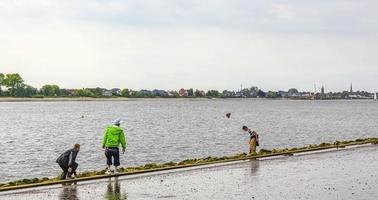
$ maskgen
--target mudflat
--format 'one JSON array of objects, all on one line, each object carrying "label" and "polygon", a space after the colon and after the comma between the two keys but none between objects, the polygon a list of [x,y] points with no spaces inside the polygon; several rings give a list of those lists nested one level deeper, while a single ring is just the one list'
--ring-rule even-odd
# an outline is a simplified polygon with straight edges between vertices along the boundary
[{"label": "mudflat", "polygon": [[378,145],[304,155],[288,157],[240,162],[232,164],[187,170],[183,170],[139,176],[98,181],[62,186],[29,190],[6,192],[0,194],[0,199],[65,199],[154,199],[259,199],[373,199],[378,198],[376,187],[378,183]]}]

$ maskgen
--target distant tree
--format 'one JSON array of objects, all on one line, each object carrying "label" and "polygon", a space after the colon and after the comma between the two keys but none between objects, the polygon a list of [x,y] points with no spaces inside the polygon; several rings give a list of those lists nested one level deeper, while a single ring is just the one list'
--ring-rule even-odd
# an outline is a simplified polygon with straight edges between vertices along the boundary
[{"label": "distant tree", "polygon": [[155,94],[154,95],[152,91],[143,89],[144,90],[136,91],[132,91],[130,96],[132,97],[139,98],[152,98],[156,97]]},{"label": "distant tree", "polygon": [[3,73],[0,73],[0,96],[4,95],[3,94],[2,88],[3,82],[5,77]]},{"label": "distant tree", "polygon": [[257,96],[260,97],[265,97],[266,95],[266,93],[260,89],[259,89],[257,93]]},{"label": "distant tree", "polygon": [[121,96],[125,97],[129,97],[130,96],[130,92],[129,89],[126,88],[121,91]]},{"label": "distant tree", "polygon": [[23,95],[21,96],[30,97],[31,97],[37,94],[37,89],[29,85],[25,85],[25,87],[23,89]]},{"label": "distant tree", "polygon": [[297,94],[300,92],[295,88],[292,88],[288,90],[288,92],[290,95]]},{"label": "distant tree", "polygon": [[4,85],[3,84],[4,78],[5,80],[5,75],[2,73],[0,73],[0,86]]},{"label": "distant tree", "polygon": [[61,95],[59,96],[64,96],[65,97],[69,95],[69,92],[65,89],[60,89],[59,94]]},{"label": "distant tree", "polygon": [[195,92],[195,96],[198,97],[204,97],[205,95],[206,94],[202,91],[197,89]]},{"label": "distant tree", "polygon": [[139,91],[131,91],[130,93],[132,94],[130,96],[135,98],[140,97],[141,97],[141,95]]},{"label": "distant tree", "polygon": [[281,97],[279,93],[278,92],[270,91],[266,94],[267,99],[268,98],[280,98]]},{"label": "distant tree", "polygon": [[223,90],[221,94],[221,96],[227,98],[231,97],[235,97],[236,95],[237,94],[233,91]]},{"label": "distant tree", "polygon": [[243,95],[243,96],[248,97],[257,97],[258,90],[259,90],[257,86],[253,86],[249,88],[245,88],[241,90],[243,91],[241,91]]},{"label": "distant tree", "polygon": [[92,92],[94,96],[99,97],[101,97],[103,94],[103,89],[99,88],[101,87],[96,87],[95,89],[91,89],[91,93]]},{"label": "distant tree", "polygon": [[22,95],[24,91],[23,91],[26,85],[25,86],[24,81],[20,75],[16,73],[12,74],[6,74],[5,78],[3,80],[3,85],[8,88],[8,91],[11,96],[22,96]]},{"label": "distant tree", "polygon": [[94,95],[95,94],[88,89],[79,89],[75,91],[74,96],[83,97],[93,97]]},{"label": "distant tree", "polygon": [[37,94],[37,89],[31,86],[24,84],[21,85],[16,88],[17,89],[12,90],[12,93],[8,92],[7,94],[8,96],[21,97],[32,97],[32,96]]},{"label": "distant tree", "polygon": [[2,75],[3,83],[6,87],[16,87],[24,83],[24,81],[20,75],[16,73],[12,74],[6,74],[4,78],[4,75]]},{"label": "distant tree", "polygon": [[39,91],[41,95],[46,96],[52,96],[52,89],[51,85],[43,85],[40,90],[41,91]]},{"label": "distant tree", "polygon": [[179,93],[178,92],[173,90],[174,91],[169,91],[169,92],[171,96],[172,97],[176,98],[179,97]]},{"label": "distant tree", "polygon": [[193,88],[191,88],[187,90],[188,95],[189,97],[193,97],[194,96],[194,92]]},{"label": "distant tree", "polygon": [[60,87],[57,85],[52,85],[52,92],[53,96],[60,96]]},{"label": "distant tree", "polygon": [[206,94],[206,96],[211,97],[220,97],[220,92],[216,90],[209,90]]},{"label": "distant tree", "polygon": [[43,85],[40,90],[40,94],[44,96],[48,96],[52,97],[53,96],[60,96],[60,90],[59,86],[55,85]]},{"label": "distant tree", "polygon": [[140,93],[140,97],[145,98],[155,98],[156,96],[152,91],[148,90],[141,90]]}]

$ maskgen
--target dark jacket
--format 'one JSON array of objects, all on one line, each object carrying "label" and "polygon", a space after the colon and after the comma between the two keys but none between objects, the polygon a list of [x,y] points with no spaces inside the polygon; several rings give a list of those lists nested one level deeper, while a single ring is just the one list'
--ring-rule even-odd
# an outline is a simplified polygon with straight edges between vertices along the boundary
[{"label": "dark jacket", "polygon": [[58,157],[56,161],[60,166],[65,167],[72,167],[74,165],[78,152],[78,151],[74,149],[71,149],[66,151]]}]

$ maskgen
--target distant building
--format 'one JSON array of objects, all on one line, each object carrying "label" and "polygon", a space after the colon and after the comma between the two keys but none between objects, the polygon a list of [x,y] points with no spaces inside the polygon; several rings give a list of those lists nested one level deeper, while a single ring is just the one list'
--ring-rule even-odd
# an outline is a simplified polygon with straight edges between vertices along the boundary
[{"label": "distant building", "polygon": [[354,93],[353,92],[353,86],[351,82],[350,89],[350,94]]},{"label": "distant building", "polygon": [[257,97],[258,95],[259,88],[256,86],[252,86],[250,89],[249,95],[252,97]]},{"label": "distant building", "polygon": [[168,96],[168,93],[166,91],[157,89],[155,89],[152,91],[155,96],[164,97]]},{"label": "distant building", "polygon": [[224,98],[225,97],[231,97],[235,96],[235,92],[233,91],[229,91],[225,90],[222,92]]},{"label": "distant building", "polygon": [[104,89],[102,92],[102,96],[112,96],[113,94],[112,90],[110,90]]},{"label": "distant building", "polygon": [[76,91],[76,89],[65,89],[66,92],[68,96],[74,96],[74,95]]},{"label": "distant building", "polygon": [[129,96],[134,96],[139,92],[134,90],[129,90]]},{"label": "distant building", "polygon": [[183,88],[182,87],[179,91],[179,96],[182,96],[180,97],[184,96],[188,96],[188,94],[187,90],[186,90]]},{"label": "distant building", "polygon": [[140,90],[140,94],[145,97],[148,96],[149,96],[153,93],[149,90],[144,89]]},{"label": "distant building", "polygon": [[195,96],[198,97],[205,97],[206,95],[206,93],[202,90],[196,90],[194,93]]},{"label": "distant building", "polygon": [[168,98],[169,97],[174,97],[174,91],[167,91]]},{"label": "distant building", "polygon": [[114,89],[111,89],[113,95],[120,95],[121,93],[121,89],[117,88],[112,88]]},{"label": "distant building", "polygon": [[282,97],[288,97],[289,95],[289,93],[285,91],[278,91],[278,94]]},{"label": "distant building", "polygon": [[235,97],[242,97],[242,92],[240,91],[238,91],[235,93]]},{"label": "distant building", "polygon": [[356,99],[361,98],[361,96],[353,94],[354,95],[349,95],[347,96],[351,99]]},{"label": "distant building", "polygon": [[325,90],[323,85],[321,88],[321,97],[324,97],[325,95]]},{"label": "distant building", "polygon": [[313,96],[314,95],[310,92],[301,92],[300,96],[303,97],[304,97],[308,98]]}]

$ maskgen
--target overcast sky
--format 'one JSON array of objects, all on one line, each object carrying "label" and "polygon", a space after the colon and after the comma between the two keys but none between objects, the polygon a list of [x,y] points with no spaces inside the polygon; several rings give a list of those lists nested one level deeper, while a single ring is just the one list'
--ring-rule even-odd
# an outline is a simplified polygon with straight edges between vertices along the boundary
[{"label": "overcast sky", "polygon": [[38,87],[46,83],[54,83],[66,88],[95,87],[126,87],[136,89],[176,89],[189,87],[207,89],[238,89],[240,85],[247,86],[257,85],[265,90],[287,89],[293,87],[303,90],[313,90],[314,84],[325,85],[326,90],[347,90],[352,81],[355,89],[374,91],[378,89],[378,0],[277,0],[273,1],[265,0],[127,0],[0,0],[0,72],[6,73],[15,72],[20,73],[29,84]]}]

